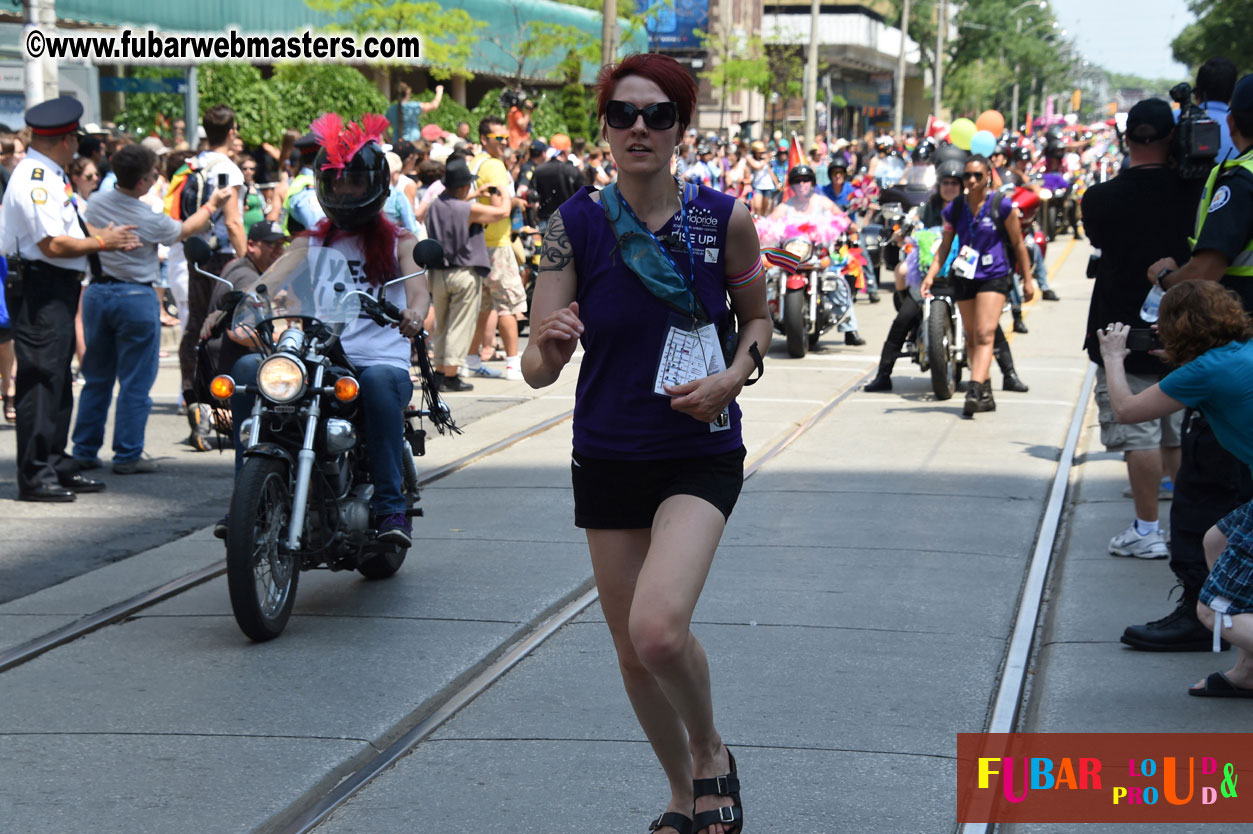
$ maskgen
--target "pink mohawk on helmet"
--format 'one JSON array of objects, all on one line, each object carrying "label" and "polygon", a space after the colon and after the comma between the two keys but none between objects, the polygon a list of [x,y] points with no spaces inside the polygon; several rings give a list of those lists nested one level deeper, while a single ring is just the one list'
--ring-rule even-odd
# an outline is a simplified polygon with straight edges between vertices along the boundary
[{"label": "pink mohawk on helmet", "polygon": [[318,142],[325,150],[325,161],[321,170],[343,169],[364,146],[372,141],[382,144],[383,134],[389,126],[388,120],[379,114],[364,114],[360,124],[352,122],[346,124],[338,113],[326,113],[314,120],[309,128]]}]

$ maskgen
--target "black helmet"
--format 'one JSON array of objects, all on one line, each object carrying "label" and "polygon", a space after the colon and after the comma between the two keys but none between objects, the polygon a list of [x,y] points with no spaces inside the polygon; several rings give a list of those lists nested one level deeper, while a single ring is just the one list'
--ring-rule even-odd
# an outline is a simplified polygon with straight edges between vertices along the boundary
[{"label": "black helmet", "polygon": [[1026,162],[1031,162],[1031,151],[1029,147],[1025,145],[1020,145],[1014,149],[1013,158],[1019,160]]},{"label": "black helmet", "polygon": [[808,181],[816,183],[816,174],[810,166],[801,164],[794,167],[789,170],[787,176],[787,183],[790,185],[803,181]]},{"label": "black helmet", "polygon": [[1004,156],[1008,159],[1009,153],[1009,148],[1007,143],[1003,141],[997,143],[990,155],[996,155],[998,154]]},{"label": "black helmet", "polygon": [[964,162],[955,158],[950,157],[939,161],[936,166],[936,180],[938,185],[940,180],[947,178],[955,178],[959,180],[963,178],[964,167]]},{"label": "black helmet", "polygon": [[929,162],[935,152],[937,145],[933,138],[927,137],[918,143],[912,153],[912,158],[915,163],[922,164]]},{"label": "black helmet", "polygon": [[359,150],[343,168],[322,169],[327,157],[325,147],[320,151],[314,164],[317,180],[317,197],[327,217],[337,226],[343,229],[350,229],[368,222],[379,214],[389,194],[391,174],[384,151],[377,142],[369,141]]}]

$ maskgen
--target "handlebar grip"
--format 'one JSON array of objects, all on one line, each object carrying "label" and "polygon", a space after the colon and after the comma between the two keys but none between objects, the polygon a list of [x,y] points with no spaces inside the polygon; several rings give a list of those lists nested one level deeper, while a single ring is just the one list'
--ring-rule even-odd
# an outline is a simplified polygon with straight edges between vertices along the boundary
[{"label": "handlebar grip", "polygon": [[399,322],[402,317],[400,309],[390,302],[384,299],[378,301],[379,308],[383,314],[394,319]]}]

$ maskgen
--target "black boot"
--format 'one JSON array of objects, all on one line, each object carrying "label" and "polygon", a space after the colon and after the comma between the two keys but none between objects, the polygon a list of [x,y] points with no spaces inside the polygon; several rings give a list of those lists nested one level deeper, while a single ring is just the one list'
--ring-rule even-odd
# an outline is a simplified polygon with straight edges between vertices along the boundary
[{"label": "black boot", "polygon": [[[1199,620],[1196,613],[1197,594],[1185,592],[1176,609],[1165,617],[1145,624],[1128,626],[1121,637],[1121,642],[1137,650],[1167,652],[1198,651],[1211,651],[1213,635]],[[1230,646],[1224,638],[1221,645],[1224,650]]]},{"label": "black boot", "polygon": [[859,335],[857,331],[850,331],[845,333],[845,344],[851,346],[861,346],[866,344],[865,340]]},{"label": "black boot", "polygon": [[1060,301],[1059,297],[1055,291],[1051,289],[1046,289],[1042,291],[1042,299],[1048,301]]},{"label": "black boot", "polygon": [[872,304],[876,304],[880,302],[880,296],[877,290],[868,290],[867,292],[869,300]]},{"label": "black boot", "polygon": [[1003,391],[1025,393],[1030,389],[1016,374],[1010,347],[999,325],[994,340],[994,356],[1003,376]]},{"label": "black boot", "polygon": [[963,409],[963,416],[970,418],[976,413],[994,411],[996,408],[992,393],[990,379],[982,382],[971,381],[968,386],[966,398]]},{"label": "black boot", "polygon": [[863,390],[869,392],[883,392],[892,390],[892,383],[889,369],[885,371],[881,366],[875,378],[864,386]]},{"label": "black boot", "polygon": [[1025,334],[1029,332],[1029,331],[1023,320],[1023,314],[1021,309],[1012,309],[1011,311],[1013,319],[1013,331],[1016,333]]}]

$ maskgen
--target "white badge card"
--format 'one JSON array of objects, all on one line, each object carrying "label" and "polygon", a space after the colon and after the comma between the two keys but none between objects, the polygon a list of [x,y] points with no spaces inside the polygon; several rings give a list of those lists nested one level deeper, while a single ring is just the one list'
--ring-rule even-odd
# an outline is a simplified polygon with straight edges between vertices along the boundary
[{"label": "white badge card", "polygon": [[960,250],[951,267],[952,271],[959,277],[965,279],[973,279],[976,273],[979,256],[978,252],[968,245],[963,245]]},{"label": "white badge card", "polygon": [[718,339],[717,329],[712,323],[694,330],[673,326],[669,328],[662,350],[655,382],[654,392],[659,395],[672,396],[665,391],[665,386],[677,386],[721,372],[726,369]]}]

